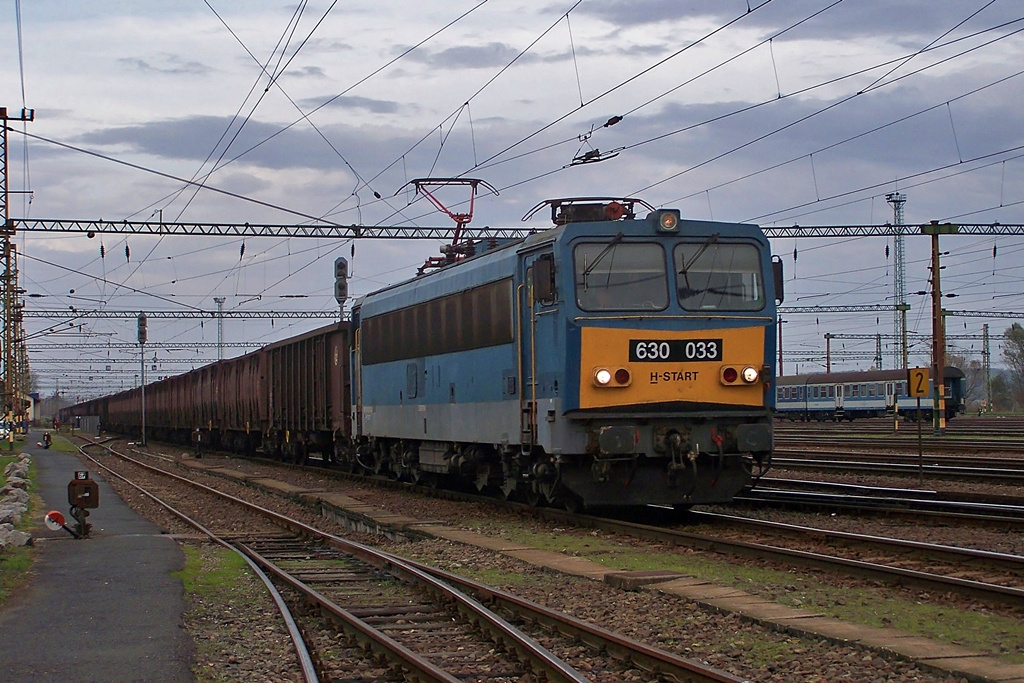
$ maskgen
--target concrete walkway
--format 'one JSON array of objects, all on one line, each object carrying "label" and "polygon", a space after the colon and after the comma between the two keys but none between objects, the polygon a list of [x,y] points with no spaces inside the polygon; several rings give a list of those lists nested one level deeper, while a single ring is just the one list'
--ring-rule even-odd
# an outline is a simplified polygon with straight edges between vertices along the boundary
[{"label": "concrete walkway", "polygon": [[[100,475],[76,457],[36,447],[42,433],[31,433],[19,449],[32,455],[44,507],[32,532],[39,552],[30,584],[0,607],[0,677],[5,683],[36,682],[82,682],[165,681],[174,683],[195,680],[191,672],[192,642],[180,625],[184,608],[182,582],[169,575],[183,566],[184,556],[176,542],[127,507]],[[76,470],[86,470],[99,485],[99,505],[88,518],[93,527],[90,539],[75,540],[63,530],[51,532],[43,524],[43,513],[56,509],[68,517],[67,487]]]}]

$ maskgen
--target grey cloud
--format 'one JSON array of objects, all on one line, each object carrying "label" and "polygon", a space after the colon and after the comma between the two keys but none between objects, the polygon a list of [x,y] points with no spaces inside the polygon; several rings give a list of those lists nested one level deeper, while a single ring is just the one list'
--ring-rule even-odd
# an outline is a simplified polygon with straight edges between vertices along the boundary
[{"label": "grey cloud", "polygon": [[[513,60],[521,51],[503,43],[492,42],[485,45],[474,46],[463,45],[435,52],[427,50],[416,50],[409,54],[406,59],[423,63],[435,68],[490,68],[507,64]],[[396,47],[396,53],[401,53],[407,47]],[[524,58],[535,59],[527,54]]]},{"label": "grey cloud", "polygon": [[284,75],[288,77],[302,78],[309,77],[324,78],[326,75],[322,67],[316,66],[308,66],[297,69],[289,68]]},{"label": "grey cloud", "polygon": [[[333,99],[329,97],[307,98],[298,103],[305,110],[317,109],[327,103],[328,107],[335,108],[364,110],[372,113],[385,114],[395,113],[399,111],[399,103],[387,100],[381,100],[357,96],[341,96]],[[414,104],[404,103],[400,106],[404,109],[416,108]]]},{"label": "grey cloud", "polygon": [[[768,32],[783,28],[824,9],[829,8],[785,39],[796,37],[801,31],[818,39],[838,39],[865,36],[894,36],[906,39],[916,36],[936,37],[957,25],[979,8],[961,3],[943,3],[932,0],[905,0],[899,3],[872,2],[868,1],[841,2],[832,7],[834,0],[795,0],[784,2],[777,0],[651,0],[641,3],[630,0],[596,0],[582,5],[577,11],[595,16],[617,26],[635,26],[703,17],[722,24],[742,16],[736,27],[759,27]],[[982,12],[961,30],[970,31],[1020,18],[1017,9],[996,4]]]},{"label": "grey cloud", "polygon": [[201,63],[193,61],[184,61],[173,55],[163,56],[164,65],[160,66],[139,58],[122,58],[117,61],[128,68],[146,73],[161,73],[175,75],[200,75],[211,73],[213,69]]}]

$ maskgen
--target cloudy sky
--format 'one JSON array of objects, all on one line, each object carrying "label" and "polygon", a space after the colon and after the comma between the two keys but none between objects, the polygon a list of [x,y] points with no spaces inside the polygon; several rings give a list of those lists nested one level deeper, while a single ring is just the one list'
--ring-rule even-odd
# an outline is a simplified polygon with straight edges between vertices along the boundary
[{"label": "cloudy sky", "polygon": [[[1024,223],[1024,102],[1024,7],[1009,0],[955,2],[851,0],[578,0],[531,2],[506,0],[289,2],[35,0],[9,3],[0,17],[1,84],[7,110],[35,109],[33,123],[12,123],[9,141],[11,218],[191,221],[209,223],[304,223],[311,216],[342,224],[450,226],[452,221],[403,189],[409,179],[460,175],[484,179],[501,193],[477,198],[474,226],[518,226],[524,213],[546,197],[634,195],[692,218],[754,222],[765,226],[878,224],[894,220],[886,193],[906,193],[905,222]],[[225,311],[328,311],[334,309],[332,263],[354,249],[351,290],[355,296],[407,277],[441,245],[435,242],[149,236],[56,234],[32,231],[16,236],[27,310],[215,310],[214,297],[224,297]],[[773,249],[786,261],[788,306],[892,304],[894,287],[889,238],[773,239]],[[29,316],[32,367],[47,395],[60,383],[85,396],[133,384],[131,352],[102,346],[136,341],[134,320],[90,319],[69,323]],[[1024,312],[1022,237],[944,237],[943,291],[958,295],[946,307],[960,311]],[[821,370],[825,335],[893,334],[893,314],[792,314],[785,317],[786,373]],[[928,289],[929,241],[917,235],[905,239],[910,333],[930,334],[928,299],[912,293]],[[269,342],[318,326],[323,320],[225,321],[224,342]],[[950,318],[951,349],[981,359],[979,335],[988,323],[998,363],[998,338],[1013,319],[997,316]],[[215,323],[151,321],[150,341],[198,345],[218,340]],[[836,367],[869,368],[875,341],[839,338],[832,343]],[[185,371],[199,358],[216,359],[215,347],[156,352],[157,376]],[[89,363],[64,363],[54,344],[74,344]],[[587,151],[608,158],[598,164],[570,165]],[[467,197],[452,187],[441,198],[453,206]],[[176,179],[202,179],[205,190]]]}]

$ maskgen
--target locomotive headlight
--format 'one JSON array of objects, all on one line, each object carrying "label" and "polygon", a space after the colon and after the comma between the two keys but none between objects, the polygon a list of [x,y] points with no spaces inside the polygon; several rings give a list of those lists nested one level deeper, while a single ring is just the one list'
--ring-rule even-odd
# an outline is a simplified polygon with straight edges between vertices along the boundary
[{"label": "locomotive headlight", "polygon": [[593,382],[595,386],[605,388],[623,388],[629,386],[632,380],[631,373],[627,367],[609,368],[600,367],[594,369],[593,378]]},{"label": "locomotive headlight", "polygon": [[757,369],[753,367],[749,366],[744,368],[742,372],[742,376],[743,380],[747,383],[753,383],[757,381],[759,377],[759,373]]},{"label": "locomotive headlight", "polygon": [[679,228],[680,216],[679,210],[671,209],[667,209],[654,212],[654,216],[658,232],[677,232]]}]

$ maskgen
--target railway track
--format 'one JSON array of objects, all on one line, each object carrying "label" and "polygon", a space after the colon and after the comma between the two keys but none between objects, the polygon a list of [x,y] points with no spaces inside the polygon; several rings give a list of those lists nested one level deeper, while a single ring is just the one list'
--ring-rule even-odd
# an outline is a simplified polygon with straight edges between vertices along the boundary
[{"label": "railway track", "polygon": [[[917,437],[903,432],[896,434],[892,433],[835,435],[826,433],[810,434],[805,431],[800,433],[788,433],[776,430],[774,443],[777,451],[811,450],[833,448],[911,452],[917,453],[918,449]],[[929,454],[972,454],[993,453],[1024,454],[1024,443],[1018,438],[988,438],[930,437],[921,438],[923,449]]]},{"label": "railway track", "polygon": [[[801,566],[822,570],[841,576],[864,578],[893,585],[914,586],[941,595],[947,593],[964,595],[988,604],[1015,607],[1024,606],[1024,576],[1018,574],[1016,569],[973,574],[976,578],[963,578],[963,557],[932,569],[912,562],[908,567],[906,546],[897,538],[881,553],[885,539],[864,535],[860,545],[873,547],[876,556],[864,556],[858,549],[851,553],[829,545],[830,531],[820,529],[806,537],[816,539],[812,546],[790,534],[785,524],[775,526],[782,531],[768,542],[762,537],[772,524],[759,528],[760,540],[753,533],[741,538],[733,534],[701,533],[661,523],[656,525],[578,514],[547,508],[535,508],[513,503],[501,503],[489,498],[451,492],[442,492],[388,480],[374,480],[374,484],[429,495],[442,495],[446,498],[484,502],[490,505],[505,505],[537,516],[548,521],[652,540],[661,543],[722,553],[744,558],[767,559],[786,567]],[[847,548],[856,546],[851,536],[843,543]],[[964,559],[972,554],[967,550]],[[976,558],[970,562],[980,564]]]},{"label": "railway track", "polygon": [[[942,594],[946,592],[968,596],[992,604],[1018,608],[1024,606],[1024,557],[927,544],[868,535],[844,533],[806,527],[691,511],[696,520],[728,520],[734,528],[744,526],[757,532],[742,534],[720,534],[723,525],[712,525],[712,533],[696,533],[686,527],[672,527],[574,515],[553,510],[542,512],[564,522],[674,545],[760,560],[770,560],[787,567],[800,566],[826,571],[837,575],[874,580],[893,585],[910,586]],[[921,559],[907,555],[910,547]],[[977,565],[977,570],[967,570],[970,564]],[[839,538],[843,539],[841,546],[832,542]],[[873,552],[866,554],[860,551],[867,547]],[[770,530],[774,538],[764,539]]]},{"label": "railway track", "polygon": [[[982,599],[1018,606],[1024,605],[1024,556],[837,531],[716,513],[690,512],[697,521],[741,532],[740,539],[748,536],[762,538],[767,533],[796,541],[810,552],[818,545],[825,544],[835,551],[841,551],[853,571],[862,571],[869,575],[888,576],[908,585],[932,589],[953,586]],[[888,559],[864,559],[878,558],[879,553]]]},{"label": "railway track", "polygon": [[1017,530],[1024,521],[1024,498],[1013,495],[967,492],[952,492],[918,488],[900,488],[774,477],[764,477],[758,486],[737,498],[737,503],[790,505],[814,508],[825,511],[854,509],[861,513],[869,512],[890,513],[902,515],[929,515],[934,522],[946,522],[958,524],[974,521],[982,523],[1001,523],[1005,528]]},{"label": "railway track", "polygon": [[[134,468],[167,479],[173,487],[190,486],[203,498],[195,507],[241,506],[251,517],[267,520],[279,530],[231,534],[237,547],[279,583],[300,594],[337,625],[346,636],[346,660],[354,653],[373,653],[363,665],[381,668],[374,658],[383,657],[390,663],[381,669],[381,680],[448,681],[521,680],[529,674],[551,681],[589,681],[595,673],[620,677],[629,671],[646,671],[650,680],[737,683],[743,679],[628,639],[494,589],[320,531],[303,522],[222,492],[102,445],[105,452]],[[588,676],[581,673],[568,662],[586,649]],[[129,481],[127,477],[83,450],[83,454],[113,476]],[[321,650],[315,654],[322,670],[332,671],[327,652]],[[181,512],[173,513],[211,536],[219,536]],[[481,600],[498,605],[509,619],[484,607]],[[512,619],[530,627],[533,636],[511,624]],[[206,511],[216,519],[217,511]]]},{"label": "railway track", "polygon": [[[1019,439],[1024,432],[1024,416],[990,417],[961,416],[946,422],[946,434],[956,436],[979,437],[1005,436]],[[813,425],[814,430],[820,432],[836,432],[858,434],[893,434],[893,421],[891,417],[835,422],[831,421],[813,422],[792,421],[785,419],[776,419],[775,424],[776,430],[783,433],[791,432],[798,433],[807,431],[809,425]],[[913,421],[901,421],[898,431],[912,433],[916,437],[917,423]],[[930,421],[922,422],[922,432],[928,437],[933,427]]]},{"label": "railway track", "polygon": [[961,458],[927,455],[923,457],[893,454],[853,453],[846,451],[825,452],[821,451],[780,451],[773,459],[773,469],[849,473],[865,473],[875,475],[888,475],[937,478],[965,481],[978,481],[1015,486],[1024,486],[1024,461],[1015,461],[1008,459],[990,459],[984,461],[973,458]]}]

